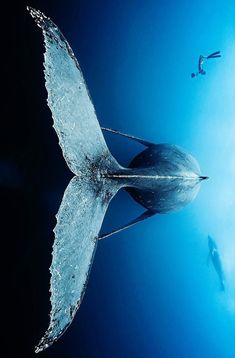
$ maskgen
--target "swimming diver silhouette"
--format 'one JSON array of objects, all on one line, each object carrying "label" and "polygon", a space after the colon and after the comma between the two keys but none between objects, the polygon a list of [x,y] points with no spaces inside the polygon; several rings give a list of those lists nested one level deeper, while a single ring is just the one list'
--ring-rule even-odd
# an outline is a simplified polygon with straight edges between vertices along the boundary
[{"label": "swimming diver silhouette", "polygon": [[191,77],[193,78],[199,75],[199,74],[204,75],[206,74],[206,72],[202,67],[203,64],[205,60],[213,58],[216,58],[221,57],[220,52],[221,51],[217,51],[207,56],[200,55],[199,57],[198,64],[198,72],[196,73],[191,73]]}]

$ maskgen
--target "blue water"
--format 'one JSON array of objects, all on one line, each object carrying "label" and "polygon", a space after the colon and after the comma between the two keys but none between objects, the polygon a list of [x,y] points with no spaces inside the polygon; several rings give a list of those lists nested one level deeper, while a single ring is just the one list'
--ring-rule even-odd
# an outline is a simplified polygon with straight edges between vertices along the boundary
[{"label": "blue water", "polygon": [[[123,357],[148,358],[230,358],[235,357],[235,154],[235,6],[234,0],[176,1],[60,1],[56,8],[40,7],[60,28],[68,40],[79,61],[101,124],[158,143],[166,142],[180,145],[195,156],[200,163],[202,174],[211,178],[204,182],[195,201],[178,213],[156,216],[141,224],[99,243],[87,290],[82,305],[73,323],[65,335],[44,355],[53,356],[95,358],[119,358]],[[123,191],[114,200],[107,214],[102,231],[106,231],[130,219],[143,210]],[[125,139],[106,134],[111,153],[125,166],[142,147]],[[224,293],[219,290],[219,282],[212,265],[207,264],[208,249],[207,242],[208,233],[216,240],[221,256],[226,278],[226,289]],[[222,58],[208,61],[204,67],[207,72],[206,76],[191,79],[190,73],[197,70],[198,55],[206,55],[218,50],[222,51]]]}]

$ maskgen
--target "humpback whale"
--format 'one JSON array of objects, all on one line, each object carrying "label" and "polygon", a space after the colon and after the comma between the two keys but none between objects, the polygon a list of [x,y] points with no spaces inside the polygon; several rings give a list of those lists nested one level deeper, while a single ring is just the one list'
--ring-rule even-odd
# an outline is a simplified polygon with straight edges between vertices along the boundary
[{"label": "humpback whale", "polygon": [[[156,214],[167,213],[182,208],[194,199],[199,189],[201,181],[207,178],[202,176],[196,159],[179,147],[171,144],[155,144],[137,137],[106,128],[101,128],[81,70],[78,62],[70,46],[57,26],[41,12],[28,6],[29,12],[42,31],[45,45],[44,62],[45,83],[48,94],[48,105],[52,113],[53,121],[53,126],[58,136],[65,161],[74,176],[65,190],[59,210],[56,216],[57,223],[54,229],[55,236],[52,255],[50,287],[50,295],[51,306],[49,327],[37,346],[34,352],[40,352],[53,344],[64,333],[71,323],[81,303],[84,294],[98,241]],[[145,208],[144,213],[123,226],[109,233],[99,236],[102,223],[110,201],[121,188],[126,189],[133,198]],[[120,165],[110,152],[107,146],[103,134],[106,131],[126,137],[143,145],[145,149],[135,157],[127,168]]]}]

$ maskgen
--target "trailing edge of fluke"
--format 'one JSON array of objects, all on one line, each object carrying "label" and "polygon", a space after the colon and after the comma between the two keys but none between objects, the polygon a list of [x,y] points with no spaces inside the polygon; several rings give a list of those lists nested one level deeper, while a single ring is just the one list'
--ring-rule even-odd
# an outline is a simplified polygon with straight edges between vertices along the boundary
[{"label": "trailing edge of fluke", "polygon": [[[51,304],[50,321],[48,329],[36,348],[35,352],[40,352],[54,343],[66,330],[71,323],[81,303],[86,287],[98,239],[107,237],[158,213],[165,213],[180,209],[193,200],[199,189],[201,181],[207,178],[201,175],[199,165],[193,157],[177,146],[168,144],[155,144],[145,140],[103,127],[103,131],[108,131],[136,141],[147,147],[133,159],[128,168],[122,167],[111,154],[107,146],[78,62],[70,46],[56,25],[40,11],[28,7],[29,12],[43,32],[45,49],[44,58],[44,65],[45,83],[48,94],[48,105],[51,110],[55,129],[67,164],[70,169],[75,175],[66,189],[57,216],[57,223],[54,230],[55,236],[52,255],[50,288],[51,296]],[[112,198],[121,188],[125,188],[135,200],[145,208],[145,212],[122,227],[101,236],[99,234],[105,213]]]}]

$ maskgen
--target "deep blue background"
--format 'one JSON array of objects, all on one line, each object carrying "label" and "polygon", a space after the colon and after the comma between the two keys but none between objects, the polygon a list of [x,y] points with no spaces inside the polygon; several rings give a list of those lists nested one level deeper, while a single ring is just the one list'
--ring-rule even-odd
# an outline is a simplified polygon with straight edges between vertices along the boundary
[{"label": "deep blue background", "polygon": [[[175,358],[230,358],[235,357],[235,264],[234,226],[235,134],[235,1],[207,0],[200,4],[196,1],[76,1],[62,1],[32,1],[28,4],[45,12],[60,28],[68,40],[80,63],[101,124],[156,142],[167,142],[181,145],[194,155],[200,163],[203,175],[210,175],[210,181],[204,183],[195,201],[179,213],[155,217],[136,227],[99,243],[86,294],[80,309],[72,325],[66,333],[52,348],[40,354],[45,357],[114,358],[118,357]],[[52,124],[51,114],[46,104],[46,94],[42,70],[43,53],[42,34],[25,11],[26,4],[19,1],[17,6],[1,10],[6,20],[3,24],[2,37],[4,51],[2,73],[7,99],[2,102],[6,107],[1,133],[1,196],[2,240],[7,244],[1,255],[4,262],[3,290],[6,301],[3,311],[6,315],[6,337],[3,341],[9,354],[34,357],[33,348],[47,327],[49,308],[49,270],[55,218],[64,190],[72,175],[64,162]],[[103,230],[108,230],[136,215],[142,210],[125,192],[121,192],[113,201],[106,217]],[[217,240],[226,273],[226,293],[220,293],[217,278],[212,266],[207,265],[207,236],[208,232]],[[125,166],[142,147],[107,133],[106,138],[112,152]],[[205,64],[207,76],[191,80],[190,73],[195,70],[199,53],[207,54],[221,49],[223,57]]]}]

